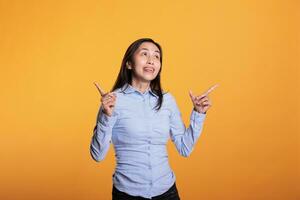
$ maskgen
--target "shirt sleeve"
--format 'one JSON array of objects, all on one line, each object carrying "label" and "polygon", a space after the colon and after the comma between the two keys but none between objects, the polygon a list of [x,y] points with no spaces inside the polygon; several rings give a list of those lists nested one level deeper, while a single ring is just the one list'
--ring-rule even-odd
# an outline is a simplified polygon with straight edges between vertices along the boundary
[{"label": "shirt sleeve", "polygon": [[112,133],[112,129],[116,121],[117,117],[116,113],[114,111],[112,116],[109,116],[104,113],[103,112],[103,108],[101,105],[97,116],[96,124],[94,128],[90,146],[90,153],[93,159],[98,162],[104,159],[107,153],[110,146]]},{"label": "shirt sleeve", "polygon": [[190,155],[196,143],[202,132],[204,121],[206,117],[206,114],[203,114],[198,112],[193,109],[190,116],[190,123],[188,127],[189,128],[186,128],[184,122],[183,122],[181,113],[175,100],[171,95],[171,107],[172,113],[170,119],[170,134],[172,142],[175,144],[177,150],[182,156],[187,157]]}]

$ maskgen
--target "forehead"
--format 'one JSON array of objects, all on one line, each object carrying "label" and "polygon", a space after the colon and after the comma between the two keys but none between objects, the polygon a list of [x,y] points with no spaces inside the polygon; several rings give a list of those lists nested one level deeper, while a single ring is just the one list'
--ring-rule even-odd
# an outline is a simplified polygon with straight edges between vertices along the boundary
[{"label": "forehead", "polygon": [[155,52],[160,52],[157,46],[151,42],[144,42],[139,46],[138,51],[145,50],[147,50]]}]

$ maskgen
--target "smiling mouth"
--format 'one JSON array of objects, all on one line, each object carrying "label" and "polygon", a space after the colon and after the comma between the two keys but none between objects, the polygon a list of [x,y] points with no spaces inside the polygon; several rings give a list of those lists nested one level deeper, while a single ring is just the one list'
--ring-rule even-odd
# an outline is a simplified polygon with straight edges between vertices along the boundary
[{"label": "smiling mouth", "polygon": [[153,73],[154,72],[154,68],[149,67],[145,67],[144,70],[146,72]]}]

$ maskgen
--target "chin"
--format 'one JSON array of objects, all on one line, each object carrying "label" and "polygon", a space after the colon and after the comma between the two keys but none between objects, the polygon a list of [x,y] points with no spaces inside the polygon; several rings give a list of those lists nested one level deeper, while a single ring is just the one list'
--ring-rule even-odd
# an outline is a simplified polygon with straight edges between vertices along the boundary
[{"label": "chin", "polygon": [[144,80],[151,81],[155,79],[156,77],[157,76],[152,76],[150,77],[144,77]]},{"label": "chin", "polygon": [[135,77],[138,79],[146,82],[150,82],[156,78],[157,77],[157,73],[156,75],[152,74],[140,74],[142,75]]}]

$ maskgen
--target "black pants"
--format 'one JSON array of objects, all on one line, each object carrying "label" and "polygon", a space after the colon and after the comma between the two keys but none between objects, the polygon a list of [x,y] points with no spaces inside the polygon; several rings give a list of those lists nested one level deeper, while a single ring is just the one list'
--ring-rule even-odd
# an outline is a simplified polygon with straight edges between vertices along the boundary
[{"label": "black pants", "polygon": [[[176,183],[174,183],[172,187],[169,190],[162,194],[151,198],[153,199],[151,200],[180,200],[180,199],[176,185]],[[133,196],[129,195],[126,193],[120,191],[114,186],[113,185],[112,196],[112,200],[147,200],[147,198],[145,198],[138,196]]]}]

